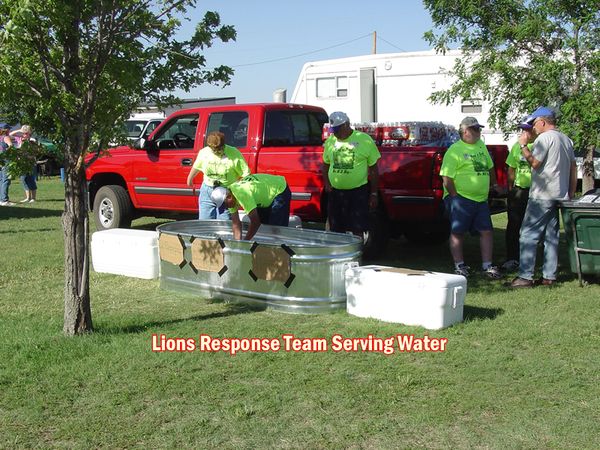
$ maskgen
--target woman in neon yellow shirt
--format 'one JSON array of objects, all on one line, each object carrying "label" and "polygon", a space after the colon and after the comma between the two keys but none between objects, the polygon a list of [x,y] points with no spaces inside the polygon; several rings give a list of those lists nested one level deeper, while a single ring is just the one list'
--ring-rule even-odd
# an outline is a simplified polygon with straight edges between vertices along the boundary
[{"label": "woman in neon yellow shirt", "polygon": [[220,186],[228,187],[237,180],[250,174],[249,168],[241,153],[237,148],[225,144],[225,135],[220,132],[211,132],[207,138],[207,146],[200,150],[187,178],[187,185],[193,188],[193,179],[199,172],[203,172],[203,182],[200,189],[199,198],[199,220],[214,219],[230,220],[231,216],[228,210],[215,204],[211,198],[211,194],[214,188]]}]

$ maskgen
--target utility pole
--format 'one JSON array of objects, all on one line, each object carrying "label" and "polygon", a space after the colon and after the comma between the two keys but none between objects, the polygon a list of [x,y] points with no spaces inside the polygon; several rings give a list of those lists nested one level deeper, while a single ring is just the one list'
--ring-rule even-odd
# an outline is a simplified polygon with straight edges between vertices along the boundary
[{"label": "utility pole", "polygon": [[373,41],[372,54],[376,54],[377,52],[377,33],[375,30],[373,33]]}]

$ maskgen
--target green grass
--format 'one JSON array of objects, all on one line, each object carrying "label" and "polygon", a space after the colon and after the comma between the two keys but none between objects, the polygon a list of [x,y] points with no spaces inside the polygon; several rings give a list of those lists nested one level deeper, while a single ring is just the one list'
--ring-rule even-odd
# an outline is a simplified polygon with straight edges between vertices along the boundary
[{"label": "green grass", "polygon": [[[600,286],[593,283],[580,288],[563,252],[559,286],[521,291],[507,290],[501,282],[476,277],[469,281],[464,323],[437,332],[348,316],[345,312],[310,316],[261,311],[160,290],[158,281],[148,281],[91,272],[90,286],[95,333],[70,339],[62,336],[63,297],[62,186],[56,178],[39,182],[39,203],[0,209],[0,447],[149,448],[600,448],[600,394]],[[289,332],[300,337],[330,337],[337,333],[351,337],[388,337],[402,332],[449,338],[446,353],[397,353],[391,356],[369,353],[242,353],[232,357],[223,353],[152,353],[150,340],[153,333],[176,337],[197,337],[201,332],[218,337],[278,337]],[[401,240],[393,240],[378,264],[449,271],[451,259],[446,245],[419,247]],[[505,215],[495,216],[496,262],[503,259]],[[467,239],[467,260],[473,267],[479,264],[477,239]],[[134,221],[134,228],[154,228],[156,219]],[[16,182],[10,191],[17,199],[21,189]]]}]

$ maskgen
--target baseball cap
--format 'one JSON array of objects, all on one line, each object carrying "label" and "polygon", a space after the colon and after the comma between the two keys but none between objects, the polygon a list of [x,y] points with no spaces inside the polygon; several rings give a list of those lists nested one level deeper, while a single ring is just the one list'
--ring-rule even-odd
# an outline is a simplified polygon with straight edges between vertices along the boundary
[{"label": "baseball cap", "polygon": [[525,116],[517,126],[517,128],[525,130],[528,130],[533,128],[532,122],[530,121],[528,116]]},{"label": "baseball cap", "polygon": [[476,128],[474,127],[480,128],[484,128],[484,126],[480,124],[479,123],[475,117],[467,116],[461,121],[460,126],[461,129],[468,128]]},{"label": "baseball cap", "polygon": [[345,113],[340,111],[337,111],[332,113],[329,117],[330,128],[334,129],[334,130],[345,123],[349,122],[349,118],[348,117]]},{"label": "baseball cap", "polygon": [[217,208],[220,208],[223,204],[229,192],[229,190],[221,186],[214,188],[211,194],[211,199],[215,204]]},{"label": "baseball cap", "polygon": [[528,116],[526,122],[532,123],[536,118],[543,117],[555,117],[555,112],[551,109],[547,107],[543,106],[539,106],[533,113]]},{"label": "baseball cap", "polygon": [[5,123],[0,123],[0,129],[9,129],[12,127],[9,124]]}]

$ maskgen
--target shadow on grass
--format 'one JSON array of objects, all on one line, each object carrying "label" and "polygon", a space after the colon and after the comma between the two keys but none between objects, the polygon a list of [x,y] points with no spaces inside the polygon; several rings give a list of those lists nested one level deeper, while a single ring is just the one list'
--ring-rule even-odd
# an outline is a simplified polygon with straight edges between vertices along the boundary
[{"label": "shadow on grass", "polygon": [[485,308],[467,305],[464,305],[463,316],[465,321],[482,320],[493,320],[499,315],[503,314],[504,310],[500,308]]},{"label": "shadow on grass", "polygon": [[37,208],[33,208],[29,206],[14,207],[7,206],[0,208],[0,220],[6,220],[16,218],[21,219],[30,218],[53,217],[60,217],[62,214],[62,210],[43,209]]},{"label": "shadow on grass", "polygon": [[228,309],[225,311],[176,319],[161,321],[155,321],[142,324],[117,327],[105,326],[100,325],[95,328],[96,333],[109,335],[126,334],[134,334],[147,332],[148,330],[189,321],[203,321],[236,315],[257,312],[257,309],[247,305],[239,304],[227,304]]}]

